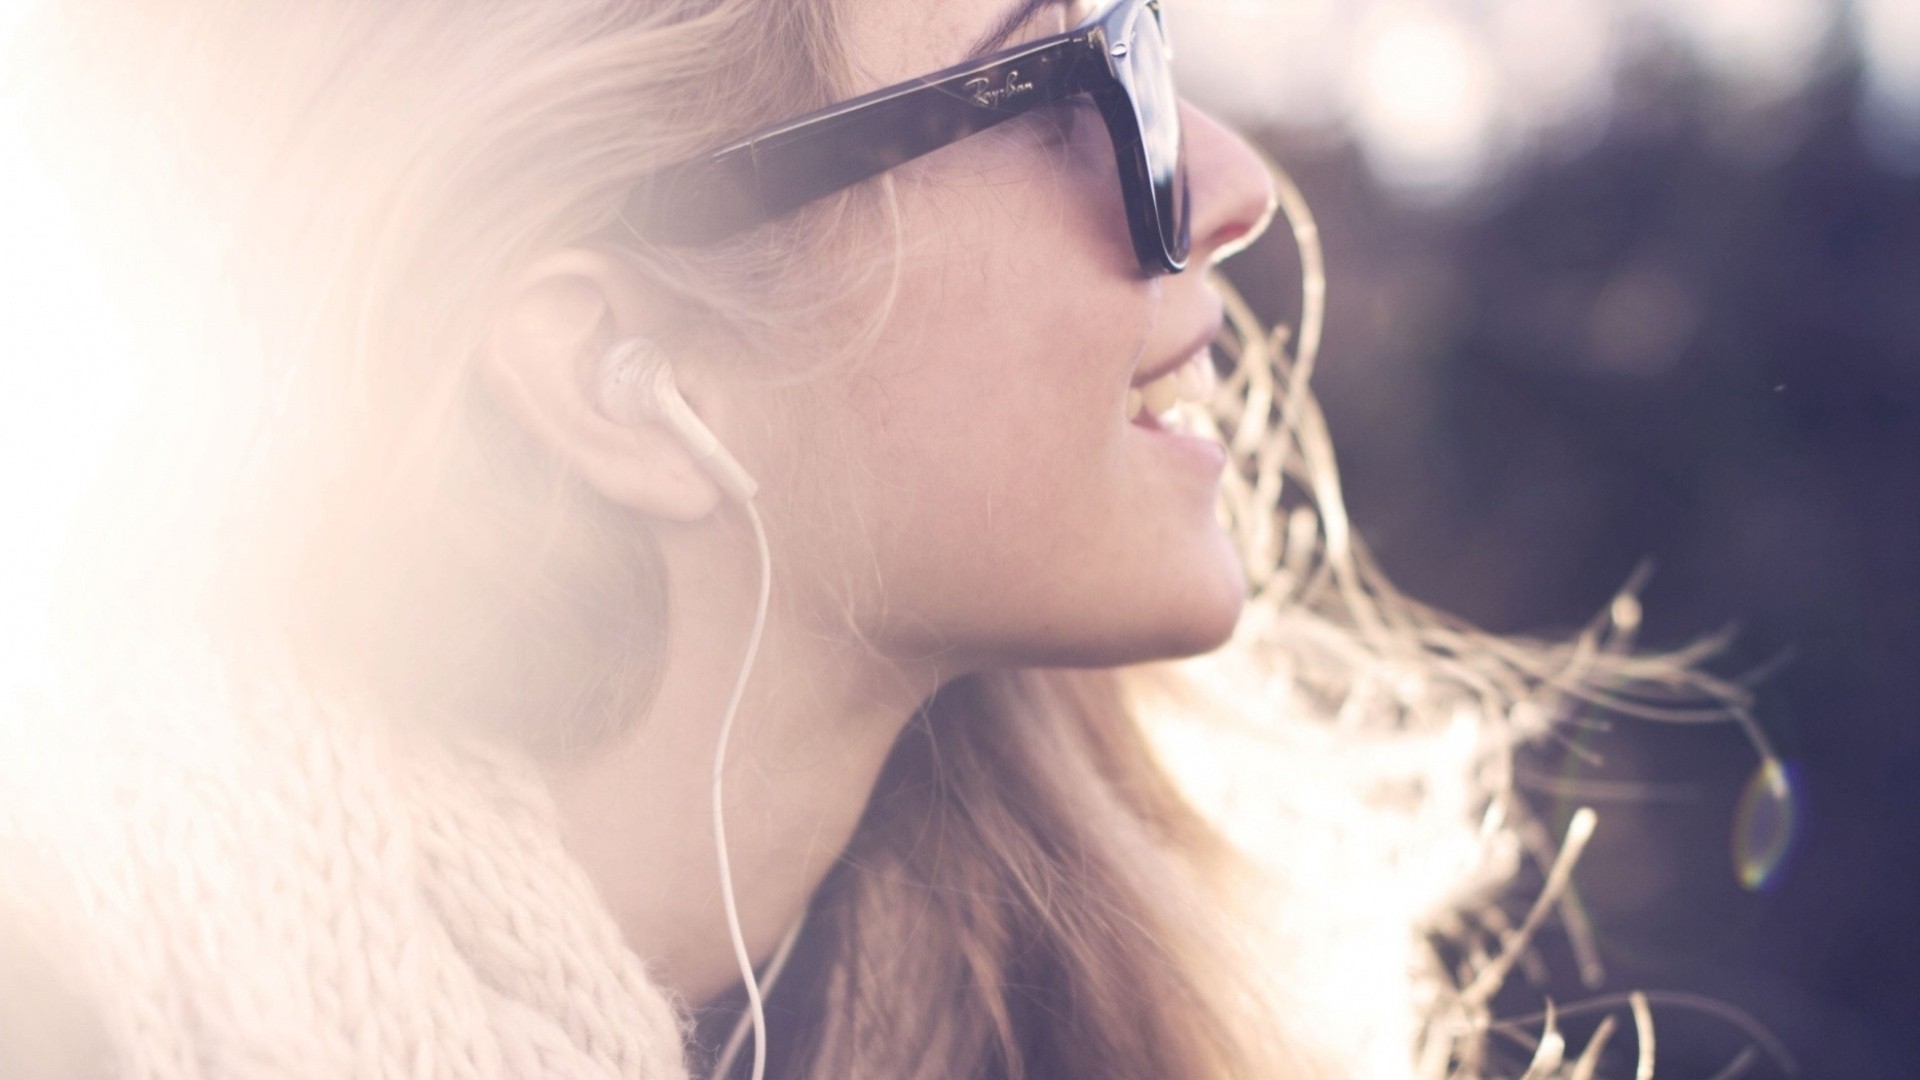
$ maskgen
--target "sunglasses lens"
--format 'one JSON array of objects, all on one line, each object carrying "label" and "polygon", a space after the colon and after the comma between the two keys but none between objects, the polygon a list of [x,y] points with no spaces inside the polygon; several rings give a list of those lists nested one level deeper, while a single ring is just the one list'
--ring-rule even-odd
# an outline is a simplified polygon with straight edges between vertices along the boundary
[{"label": "sunglasses lens", "polygon": [[1170,258],[1184,260],[1191,249],[1187,184],[1178,98],[1169,63],[1169,48],[1157,9],[1144,7],[1135,23],[1132,44],[1125,59],[1131,68],[1132,94],[1144,143],[1145,156],[1154,193],[1160,236]]}]

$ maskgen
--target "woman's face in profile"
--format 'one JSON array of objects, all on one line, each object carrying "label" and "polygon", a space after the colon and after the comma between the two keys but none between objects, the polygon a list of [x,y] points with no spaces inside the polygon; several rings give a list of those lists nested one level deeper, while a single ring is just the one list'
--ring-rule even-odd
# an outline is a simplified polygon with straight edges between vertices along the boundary
[{"label": "woman's face in profile", "polygon": [[[787,563],[821,570],[821,580],[856,583],[851,608],[861,633],[890,655],[942,654],[951,665],[1110,664],[1205,651],[1229,635],[1243,601],[1243,570],[1214,512],[1223,455],[1215,448],[1129,420],[1129,390],[1201,353],[1220,326],[1221,304],[1202,271],[1216,251],[1262,225],[1272,201],[1267,172],[1244,143],[1190,107],[1183,114],[1193,200],[1193,270],[1170,276],[1146,276],[1131,246],[1112,145],[1099,115],[1083,96],[949,146],[895,171],[903,251],[898,284],[875,350],[851,370],[828,377],[781,414],[786,445],[808,447],[790,465],[800,544]],[[862,0],[848,7],[842,31],[860,92],[957,64],[1019,5],[1018,0]],[[1045,3],[1005,44],[1037,39],[1082,21],[1096,3]]]}]

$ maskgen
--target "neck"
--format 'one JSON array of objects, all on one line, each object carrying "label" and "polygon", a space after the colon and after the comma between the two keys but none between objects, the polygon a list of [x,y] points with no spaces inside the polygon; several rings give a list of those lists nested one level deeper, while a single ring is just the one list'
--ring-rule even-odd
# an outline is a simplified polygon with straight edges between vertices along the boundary
[{"label": "neck", "polygon": [[[717,543],[712,529],[661,538],[671,577],[671,644],[657,695],[614,741],[585,758],[554,766],[549,773],[569,849],[594,881],[631,947],[649,963],[655,977],[693,1003],[706,1000],[740,981],[724,914],[712,825],[712,765],[724,711],[745,654],[757,592],[752,534],[741,524]],[[775,601],[727,750],[723,786],[729,862],[745,941],[757,965],[770,955],[851,838],[891,747],[907,720],[939,683],[932,669],[903,667],[781,605],[776,578]]]}]

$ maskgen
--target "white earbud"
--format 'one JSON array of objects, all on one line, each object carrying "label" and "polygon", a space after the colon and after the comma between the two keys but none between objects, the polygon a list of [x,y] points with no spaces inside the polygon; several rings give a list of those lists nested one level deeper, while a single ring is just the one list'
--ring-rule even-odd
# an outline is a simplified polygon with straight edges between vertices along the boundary
[{"label": "white earbud", "polygon": [[648,418],[671,429],[700,466],[728,495],[743,503],[753,499],[758,486],[690,408],[676,387],[671,366],[663,352],[644,339],[634,338],[615,345],[602,357],[599,373],[600,406],[609,417],[629,423]]}]

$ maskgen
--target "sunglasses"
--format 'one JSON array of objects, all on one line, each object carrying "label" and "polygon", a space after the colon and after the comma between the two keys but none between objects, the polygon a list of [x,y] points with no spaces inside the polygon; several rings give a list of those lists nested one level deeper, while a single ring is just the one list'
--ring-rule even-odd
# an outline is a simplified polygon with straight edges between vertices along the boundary
[{"label": "sunglasses", "polygon": [[751,134],[706,155],[667,168],[642,180],[623,207],[620,220],[633,235],[669,244],[706,244],[775,218],[979,132],[1079,94],[1090,94],[1105,122],[1114,149],[1132,241],[1141,266],[1149,274],[1183,271],[1191,249],[1189,192],[1179,109],[1159,0],[1112,0],[1071,30],[876,91]]}]

